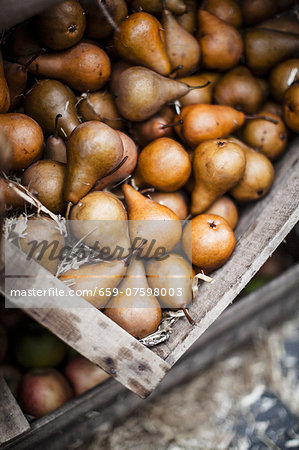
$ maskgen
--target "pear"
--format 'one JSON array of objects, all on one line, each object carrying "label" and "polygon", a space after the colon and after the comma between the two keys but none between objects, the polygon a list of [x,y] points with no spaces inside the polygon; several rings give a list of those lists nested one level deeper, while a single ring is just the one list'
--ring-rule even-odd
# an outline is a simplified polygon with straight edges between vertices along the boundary
[{"label": "pear", "polygon": [[230,0],[205,0],[204,5],[204,9],[215,16],[233,26],[237,28],[241,27],[242,23],[242,15],[240,7],[236,1]]},{"label": "pear", "polygon": [[19,207],[23,206],[25,202],[23,198],[9,185],[9,180],[6,179],[2,177],[0,177],[0,198],[1,200],[4,204],[6,209],[16,208]]},{"label": "pear", "polygon": [[258,114],[256,119],[246,122],[242,130],[242,137],[246,144],[264,154],[272,160],[277,158],[285,151],[287,144],[287,130],[283,121],[280,117],[271,113],[267,113],[267,117],[272,119],[277,123],[273,123],[263,118],[259,118]]},{"label": "pear", "polygon": [[180,189],[187,181],[191,173],[191,163],[188,154],[181,144],[170,138],[163,137],[153,141],[142,150],[139,156],[134,176],[135,182],[137,186],[152,186],[157,189],[164,192],[171,192]]},{"label": "pear", "polygon": [[[200,214],[187,223],[183,235],[183,244],[185,252],[190,260],[198,269],[208,273],[222,266],[230,257],[236,245],[236,239],[233,231],[226,220],[218,215],[208,214]],[[192,246],[190,249],[190,234],[192,234]]]},{"label": "pear", "polygon": [[161,110],[148,119],[142,122],[134,122],[130,123],[129,128],[130,133],[136,143],[142,147],[146,146],[150,142],[158,138],[163,137],[173,137],[173,119],[175,115],[173,109],[165,105]]},{"label": "pear", "polygon": [[284,95],[283,102],[283,117],[285,122],[290,129],[299,134],[299,85],[298,81],[290,86],[286,91]]},{"label": "pear", "polygon": [[122,116],[129,120],[140,122],[149,118],[162,108],[162,106],[177,99],[186,94],[192,89],[184,83],[164,77],[153,71],[140,66],[134,66],[123,71],[119,77],[118,85],[114,93],[116,96],[116,104]]},{"label": "pear", "polygon": [[118,293],[110,300],[104,311],[107,316],[134,337],[143,338],[151,334],[157,330],[162,318],[162,312],[159,303],[154,295],[150,291],[142,261],[134,258],[129,267],[125,278],[120,285],[118,289]]},{"label": "pear", "polygon": [[117,89],[117,87],[119,83],[119,78],[122,72],[131,67],[132,67],[132,64],[131,64],[126,61],[122,60],[118,60],[112,65],[111,74],[109,82],[109,88],[110,92],[115,93]]},{"label": "pear", "polygon": [[274,178],[274,167],[268,158],[263,154],[254,150],[236,138],[230,137],[229,140],[241,146],[245,154],[246,162],[245,170],[242,178],[230,192],[234,199],[240,203],[258,200],[266,195],[272,186]]},{"label": "pear", "polygon": [[284,61],[276,66],[271,72],[269,81],[270,83],[271,93],[273,97],[277,102],[282,103],[285,91],[294,83],[292,82],[299,80],[299,58],[295,58]]},{"label": "pear", "polygon": [[216,83],[220,79],[220,74],[213,72],[201,72],[203,73],[193,75],[186,77],[181,78],[177,80],[185,83],[190,86],[194,87],[210,82],[207,86],[201,89],[196,89],[192,90],[182,97],[180,99],[180,103],[182,107],[191,104],[196,104],[203,103],[208,104],[212,103],[212,92]]},{"label": "pear", "polygon": [[99,47],[93,43],[85,42],[81,42],[69,49],[54,53],[48,53],[40,55],[29,67],[28,71],[37,77],[47,77],[57,79],[65,83],[70,87],[81,92],[86,91],[95,91],[102,88],[109,78],[111,69],[110,66],[110,60],[106,53]]},{"label": "pear", "polygon": [[32,32],[34,25],[32,20],[28,20],[17,25],[14,29],[12,29],[7,37],[7,41],[5,46],[6,54],[14,58],[21,57],[27,57],[39,54],[42,49],[41,45],[38,43],[35,37]]},{"label": "pear", "polygon": [[179,66],[183,67],[175,71],[177,76],[181,77],[186,76],[195,71],[199,64],[200,58],[200,47],[198,41],[186,30],[179,24],[173,14],[167,9],[163,9],[161,22],[164,29],[165,35],[166,52],[170,61],[172,69],[174,69]]},{"label": "pear", "polygon": [[98,309],[104,308],[113,293],[113,289],[115,289],[122,280],[127,270],[126,264],[126,260],[117,260],[113,261],[105,261],[95,264],[85,264],[76,269],[71,269],[66,271],[59,277],[61,281],[66,282],[72,279],[72,284],[68,286],[75,291],[80,290],[82,293],[82,297]]},{"label": "pear", "polygon": [[37,122],[27,115],[16,113],[6,113],[4,114],[0,114],[0,128],[6,137],[8,142],[8,146],[9,152],[7,164],[9,169],[14,171],[26,168],[34,161],[41,156],[44,138],[43,133]]},{"label": "pear", "polygon": [[136,65],[143,65],[162,75],[168,75],[171,71],[171,65],[166,53],[163,38],[163,33],[161,24],[156,18],[145,12],[138,12],[129,16],[121,22],[114,34],[114,40],[115,46],[120,57]]},{"label": "pear", "polygon": [[237,65],[243,52],[243,41],[241,36],[237,30],[227,23],[206,11],[200,9],[198,13],[199,25],[198,38],[201,49],[201,59],[205,68],[210,69],[215,69],[221,71],[227,70]]},{"label": "pear", "polygon": [[152,200],[162,205],[167,207],[175,213],[180,220],[185,220],[188,214],[188,206],[187,197],[184,191],[168,192],[154,191],[156,192],[151,193],[150,196]]},{"label": "pear", "polygon": [[294,16],[290,15],[291,16],[284,16],[274,17],[264,22],[260,23],[257,25],[259,28],[268,29],[285,32],[299,34],[299,23],[298,19]]},{"label": "pear", "polygon": [[97,0],[80,0],[81,3],[87,15],[86,34],[88,38],[97,40],[109,37],[113,32],[116,26],[127,16],[128,10],[125,0],[106,0],[102,3]]},{"label": "pear", "polygon": [[[194,34],[196,30],[197,24],[197,4],[196,0],[185,0],[184,2],[186,6],[186,11],[181,15],[176,17],[179,24],[185,28],[189,33]],[[168,9],[175,13],[169,6],[166,0],[166,5]]]},{"label": "pear", "polygon": [[192,284],[195,273],[190,263],[182,256],[177,254],[171,253],[164,259],[153,259],[149,260],[146,266],[146,272],[149,285],[153,290],[153,292],[157,292],[158,299],[162,303],[164,307],[174,309],[184,309],[189,305],[192,300]]},{"label": "pear", "polygon": [[44,154],[44,159],[49,159],[63,163],[67,162],[66,148],[66,144],[62,138],[58,136],[59,128],[59,121],[62,116],[61,114],[57,114],[55,121],[55,133],[47,138]]},{"label": "pear", "polygon": [[255,73],[259,75],[265,75],[278,64],[282,61],[295,56],[299,49],[299,35],[297,34],[287,33],[273,30],[254,28],[245,32],[244,37],[244,45],[246,61],[250,69]]},{"label": "pear", "polygon": [[36,29],[40,42],[47,47],[53,50],[63,50],[73,46],[79,42],[83,36],[85,29],[85,13],[79,2],[76,0],[64,0],[64,1],[45,10],[42,13],[35,17],[35,23]]},{"label": "pear", "polygon": [[277,116],[282,117],[283,114],[282,109],[282,105],[279,104],[272,101],[269,101],[264,104],[263,103],[261,110],[260,109],[259,113],[267,113],[269,112],[276,115]]},{"label": "pear", "polygon": [[202,142],[206,140],[225,137],[232,133],[242,126],[245,120],[245,115],[241,112],[228,106],[218,105],[212,105],[199,104],[195,105],[189,105],[181,109],[181,114],[177,116],[175,120],[182,120],[183,124],[179,125],[175,128],[180,137],[191,146],[194,147]]},{"label": "pear", "polygon": [[3,63],[2,54],[0,51],[0,113],[5,113],[9,110],[10,104],[10,94],[6,79],[5,77]]},{"label": "pear", "polygon": [[61,233],[56,222],[49,218],[38,216],[31,216],[28,220],[23,236],[18,239],[19,245],[23,252],[27,254],[31,258],[35,259],[40,264],[50,272],[55,275],[60,257],[60,253],[64,246],[64,238]]},{"label": "pear", "polygon": [[75,97],[72,91],[66,86],[60,82],[55,80],[46,79],[36,82],[31,89],[25,96],[24,103],[25,112],[37,121],[45,132],[52,133],[56,133],[56,118],[59,113],[60,115],[58,131],[61,137],[68,137],[72,132],[80,123],[76,112],[75,101]]},{"label": "pear", "polygon": [[215,200],[234,187],[241,179],[245,171],[246,159],[244,152],[240,146],[227,140],[212,140],[204,142],[195,149],[193,161],[193,171],[195,178],[195,186],[192,192],[192,200],[191,211],[193,215],[200,214],[210,207]]},{"label": "pear", "polygon": [[66,170],[65,164],[60,163],[56,161],[46,160],[45,159],[36,162],[28,167],[22,175],[22,184],[29,187],[34,190],[35,194],[40,202],[51,211],[56,214],[61,214],[65,212],[66,208],[66,204],[63,197],[63,193],[64,181]]},{"label": "pear", "polygon": [[129,230],[132,243],[140,243],[143,239],[147,239],[142,248],[144,252],[143,256],[148,258],[154,256],[163,255],[167,252],[171,251],[174,246],[179,242],[181,236],[182,230],[181,224],[177,216],[168,208],[159,204],[144,196],[126,183],[122,188],[128,210],[129,226]]},{"label": "pear", "polygon": [[7,61],[3,62],[5,76],[9,91],[10,99],[10,106],[8,111],[12,111],[15,110],[22,100],[26,89],[27,81],[27,72],[26,65],[24,66],[20,64]]},{"label": "pear", "polygon": [[114,99],[111,93],[106,91],[99,91],[97,92],[82,94],[80,101],[77,108],[79,114],[84,121],[99,120],[105,123],[111,127],[118,130],[123,130],[124,126],[124,122],[119,113],[116,107]]},{"label": "pear", "polygon": [[65,183],[65,200],[75,204],[92,189],[97,180],[105,176],[119,164],[123,157],[123,147],[121,139],[118,133],[106,124],[98,121],[90,121],[79,125],[71,135],[67,143],[67,154],[68,158]]},{"label": "pear", "polygon": [[289,8],[293,2],[293,0],[264,0],[261,2],[258,0],[243,0],[241,3],[241,7],[243,18],[245,23],[250,25],[255,24],[274,16],[277,12],[282,11]]},{"label": "pear", "polygon": [[99,251],[99,257],[106,260],[120,258],[128,256],[130,245],[130,241],[128,232],[127,213],[122,203],[114,194],[106,192],[100,191],[98,192],[91,192],[81,199],[79,203],[72,208],[70,216],[70,229],[75,237],[79,240],[81,240],[95,251]]},{"label": "pear", "polygon": [[260,108],[263,98],[261,86],[259,82],[250,72],[245,66],[238,66],[227,72],[216,84],[214,90],[214,98],[216,103],[233,107],[246,113],[247,114],[253,114]]},{"label": "pear", "polygon": [[[236,205],[232,199],[228,195],[223,195],[216,200],[203,214],[211,214],[218,215],[224,218],[228,223],[233,230],[234,230],[238,222],[239,215],[238,214],[238,210]],[[247,165],[244,171],[246,172]],[[244,147],[241,148],[245,151]],[[247,164],[247,158],[245,163]],[[244,179],[244,174],[242,179]],[[241,182],[237,183],[240,184]]]},{"label": "pear", "polygon": [[118,130],[116,130],[119,135],[123,145],[124,151],[123,155],[123,159],[124,163],[115,171],[99,180],[94,187],[93,191],[94,190],[98,191],[124,180],[130,176],[135,168],[137,161],[138,154],[136,145],[132,139],[126,134]]},{"label": "pear", "polygon": [[[161,0],[129,0],[130,7],[133,12],[144,11],[153,15],[160,15],[162,11],[162,4]],[[186,10],[186,2],[179,0],[165,0],[166,7],[176,15],[182,15]]]}]

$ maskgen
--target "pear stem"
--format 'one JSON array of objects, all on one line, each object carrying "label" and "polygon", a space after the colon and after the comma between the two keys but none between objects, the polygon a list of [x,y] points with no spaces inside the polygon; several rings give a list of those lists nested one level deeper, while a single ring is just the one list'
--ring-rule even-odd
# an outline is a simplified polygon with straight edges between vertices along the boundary
[{"label": "pear stem", "polygon": [[211,81],[207,81],[205,84],[197,86],[190,86],[188,85],[190,91],[192,90],[204,88],[211,84]]},{"label": "pear stem", "polygon": [[96,2],[99,8],[101,9],[104,16],[115,31],[119,30],[118,29],[118,26],[116,22],[115,22],[113,18],[106,7],[105,4],[103,4],[101,0],[97,0]]},{"label": "pear stem", "polygon": [[165,10],[167,9],[166,4],[166,0],[161,0],[162,5],[162,9]]},{"label": "pear stem", "polygon": [[65,217],[68,222],[69,218],[70,210],[73,205],[73,204],[72,202],[68,202],[66,213]]},{"label": "pear stem", "polygon": [[125,156],[122,160],[116,167],[106,174],[103,178],[104,178],[113,174],[114,173],[121,168],[123,164],[127,161],[128,157],[128,156],[129,155]]},{"label": "pear stem", "polygon": [[55,120],[55,129],[54,136],[57,140],[58,134],[58,124],[59,120],[62,116],[62,114],[57,114]]},{"label": "pear stem", "polygon": [[183,65],[179,64],[181,65],[179,65],[171,70],[171,71],[169,75],[173,75],[176,71],[183,69]]},{"label": "pear stem", "polygon": [[161,125],[161,127],[159,128],[163,129],[171,127],[174,127],[178,125],[182,125],[184,124],[184,120],[182,119],[179,120],[173,123]]},{"label": "pear stem", "polygon": [[259,119],[268,121],[276,125],[278,124],[278,121],[266,115],[261,115],[258,114],[254,115],[245,115],[245,119],[248,120],[250,120]]},{"label": "pear stem", "polygon": [[40,52],[39,52],[33,56],[22,66],[22,70],[25,72],[27,71],[29,67],[38,57],[46,52],[46,51],[43,47]]},{"label": "pear stem", "polygon": [[195,325],[195,322],[191,317],[188,312],[186,308],[182,308],[183,311],[189,323],[193,326]]},{"label": "pear stem", "polygon": [[155,192],[155,188],[146,188],[144,189],[139,191],[139,193],[143,195],[147,193],[151,193]]}]

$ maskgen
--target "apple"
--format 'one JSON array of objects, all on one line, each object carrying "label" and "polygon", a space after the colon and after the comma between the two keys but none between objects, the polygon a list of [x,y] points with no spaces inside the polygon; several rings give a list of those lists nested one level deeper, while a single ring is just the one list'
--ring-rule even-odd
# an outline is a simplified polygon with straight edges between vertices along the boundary
[{"label": "apple", "polygon": [[66,366],[65,370],[65,374],[68,379],[72,384],[75,395],[79,395],[96,386],[104,381],[110,377],[110,375],[96,365],[91,362],[87,359],[81,356],[78,356],[69,362]]},{"label": "apple", "polygon": [[51,369],[34,369],[26,373],[22,378],[19,391],[19,399],[20,405],[24,413],[25,413],[38,418],[44,416],[62,405],[72,398],[72,390],[66,378],[59,372],[55,369],[49,368]]}]

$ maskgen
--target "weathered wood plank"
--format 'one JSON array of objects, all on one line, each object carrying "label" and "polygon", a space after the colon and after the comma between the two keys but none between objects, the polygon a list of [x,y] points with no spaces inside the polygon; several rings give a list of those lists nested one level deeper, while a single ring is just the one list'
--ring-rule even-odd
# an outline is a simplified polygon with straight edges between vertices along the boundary
[{"label": "weathered wood plank", "polygon": [[0,444],[4,443],[22,434],[30,428],[29,424],[22,412],[14,397],[6,383],[3,377],[0,374]]},{"label": "weathered wood plank", "polygon": [[[48,298],[39,296],[40,308],[23,309],[26,313],[55,334],[74,349],[96,364],[138,395],[144,398],[149,395],[154,388],[161,380],[170,366],[159,357],[118,326],[106,316],[82,298],[77,296],[61,297],[54,295]],[[59,280],[51,275],[41,266],[32,259],[27,260],[26,255],[11,243],[6,242],[6,276],[15,274],[13,285],[14,289],[39,289],[43,287],[66,290],[66,286]],[[6,289],[6,298],[17,305],[19,301],[24,301],[24,298],[13,297],[9,289]],[[18,271],[24,277],[17,277]]]},{"label": "weathered wood plank", "polygon": [[204,284],[200,287],[199,296],[190,307],[190,312],[197,325],[192,327],[187,321],[180,321],[174,325],[173,332],[169,341],[152,349],[172,366],[216,319],[246,285],[297,222],[299,218],[299,142],[298,138],[287,152],[277,171],[277,177],[274,185],[268,196],[248,210],[240,223],[240,227],[237,231],[237,245],[232,257],[225,265],[213,274],[214,284]]},{"label": "weathered wood plank", "polygon": [[[217,320],[194,344],[177,364],[169,372],[150,398],[157,396],[195,376],[208,365],[240,345],[255,334],[258,327],[267,327],[287,317],[298,309],[299,291],[299,263],[274,280],[227,309]],[[34,448],[42,448],[46,450],[57,449],[57,442],[61,447],[66,448],[77,445],[83,447],[85,439],[89,438],[93,434],[102,430],[112,429],[115,424],[127,417],[130,413],[144,405],[144,401],[139,398],[126,389],[120,384],[110,380],[67,403],[62,407],[48,415],[32,423],[30,431],[4,448],[13,448],[17,450],[30,450]],[[55,428],[55,437],[52,436]]]}]

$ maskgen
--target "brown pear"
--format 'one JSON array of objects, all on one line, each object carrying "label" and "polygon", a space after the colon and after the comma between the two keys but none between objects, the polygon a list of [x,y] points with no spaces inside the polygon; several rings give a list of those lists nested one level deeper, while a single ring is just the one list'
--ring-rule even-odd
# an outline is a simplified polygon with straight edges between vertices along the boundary
[{"label": "brown pear", "polygon": [[246,113],[247,114],[252,114],[256,112],[261,105],[263,98],[261,86],[259,82],[250,72],[245,66],[238,66],[227,72],[216,84],[214,90],[214,98],[216,103],[233,107]]},{"label": "brown pear", "polygon": [[262,75],[266,74],[278,64],[282,61],[295,56],[299,49],[299,35],[295,34],[266,29],[252,28],[245,32],[244,37],[244,47],[246,60],[247,64],[252,71],[258,75]]},{"label": "brown pear", "polygon": [[278,103],[282,103],[285,92],[293,83],[295,81],[299,80],[299,58],[294,59],[290,59],[283,62],[276,66],[272,71],[269,78],[270,83],[271,93],[273,97]]},{"label": "brown pear", "polygon": [[193,161],[193,171],[195,178],[195,186],[192,192],[192,200],[191,211],[193,215],[200,214],[212,205],[215,200],[231,189],[239,182],[243,175],[245,170],[246,160],[244,152],[238,144],[233,143],[226,139],[221,140],[212,140],[204,142],[195,149]]},{"label": "brown pear", "polygon": [[206,11],[200,9],[198,13],[199,25],[198,38],[201,49],[201,60],[205,68],[210,69],[215,69],[220,71],[227,70],[237,65],[243,52],[243,41],[241,36],[237,30],[232,26]]},{"label": "brown pear", "polygon": [[64,238],[56,222],[48,218],[40,216],[30,216],[27,222],[27,225],[22,237],[19,238],[19,245],[23,252],[25,252],[29,257],[34,259],[51,273],[55,275],[60,259],[60,252],[64,246]]},{"label": "brown pear", "polygon": [[45,132],[50,133],[56,133],[56,118],[58,114],[62,116],[59,120],[58,132],[61,137],[67,138],[80,123],[76,112],[75,97],[72,91],[66,86],[60,82],[55,80],[46,79],[37,81],[26,95],[24,101],[25,112],[36,120]]},{"label": "brown pear", "polygon": [[212,72],[203,72],[203,73],[191,75],[192,76],[180,78],[179,81],[183,82],[190,86],[197,87],[195,86],[203,85],[209,81],[210,83],[205,87],[201,89],[196,89],[192,90],[182,97],[180,98],[180,102],[181,106],[186,106],[186,105],[203,103],[208,104],[212,103],[212,92],[214,88],[216,82],[219,80],[220,76],[218,73]]},{"label": "brown pear", "polygon": [[110,73],[110,61],[106,53],[99,47],[93,43],[85,42],[81,42],[69,49],[55,53],[48,53],[40,55],[29,67],[29,72],[38,77],[47,77],[57,79],[65,83],[70,87],[81,92],[86,91],[95,91],[101,89],[108,80]]},{"label": "brown pear", "polygon": [[283,102],[283,117],[285,122],[290,129],[299,134],[299,82],[297,81],[290,86],[287,90],[284,95]]},{"label": "brown pear", "polygon": [[56,116],[55,133],[51,135],[47,138],[46,144],[43,156],[44,156],[44,159],[48,159],[59,162],[63,163],[67,163],[66,145],[63,139],[58,136],[59,125],[59,121],[63,115],[59,114]]},{"label": "brown pear", "polygon": [[108,186],[111,186],[115,184],[124,180],[130,176],[135,168],[137,161],[138,154],[136,145],[132,139],[126,134],[118,130],[116,130],[120,136],[123,146],[124,151],[123,156],[124,163],[113,173],[104,177],[97,182],[93,190],[102,190]]},{"label": "brown pear", "polygon": [[162,106],[179,98],[184,95],[192,89],[184,83],[164,77],[153,71],[140,66],[134,66],[122,72],[119,78],[118,85],[114,93],[116,96],[116,105],[122,116],[129,120],[139,122],[146,120],[162,108]]},{"label": "brown pear", "polygon": [[[155,296],[149,292],[149,287],[142,261],[134,258],[129,267],[125,278],[119,286],[119,290],[117,295],[112,297],[104,312],[107,316],[134,337],[143,338],[155,332],[161,322],[162,316],[161,308]],[[138,293],[135,295],[131,294],[134,292]],[[147,295],[142,295],[143,291]]]},{"label": "brown pear", "polygon": [[184,309],[192,302],[192,284],[195,273],[190,262],[187,261],[183,256],[173,253],[168,255],[166,259],[151,259],[146,266],[146,270],[149,286],[152,288],[153,292],[157,292],[157,297],[164,307],[174,309]]},{"label": "brown pear", "polygon": [[166,52],[170,61],[172,69],[182,66],[182,68],[176,70],[176,76],[182,77],[186,76],[195,71],[199,64],[200,58],[200,47],[198,42],[192,34],[191,34],[183,27],[178,23],[174,15],[167,9],[163,9],[161,22],[165,33],[165,38]]},{"label": "brown pear", "polygon": [[23,206],[25,202],[23,198],[9,185],[9,180],[6,179],[2,177],[0,177],[0,197],[5,206],[6,210],[7,209],[15,208]]},{"label": "brown pear", "polygon": [[285,32],[299,34],[299,22],[297,18],[295,16],[291,15],[290,16],[286,15],[287,16],[282,16],[274,17],[257,25],[259,28],[268,29]]},{"label": "brown pear", "polygon": [[82,0],[80,1],[87,15],[86,34],[90,39],[101,39],[109,37],[113,32],[116,26],[127,16],[128,10],[125,0],[106,0],[102,3],[97,0]]},{"label": "brown pear", "polygon": [[35,18],[35,23],[36,29],[40,42],[47,47],[53,50],[63,50],[73,46],[79,42],[83,36],[85,29],[85,13],[79,2],[76,0],[65,0],[56,5],[52,6],[44,11]]},{"label": "brown pear", "polygon": [[65,165],[56,161],[46,160],[40,160],[29,166],[22,175],[22,184],[29,187],[34,190],[35,194],[40,202],[51,211],[56,214],[61,214],[65,212],[66,206],[63,196],[63,189],[66,170]]},{"label": "brown pear", "polygon": [[228,106],[218,105],[212,105],[198,104],[196,105],[188,105],[182,109],[180,115],[177,116],[175,120],[183,120],[183,124],[179,125],[175,128],[180,137],[191,146],[194,147],[202,142],[207,140],[225,137],[234,132],[244,124],[245,116],[242,112]]},{"label": "brown pear", "polygon": [[95,264],[85,264],[76,269],[71,269],[66,271],[59,277],[61,281],[68,282],[68,286],[75,291],[80,291],[84,294],[81,296],[98,309],[104,308],[113,293],[113,289],[117,287],[125,275],[127,269],[125,260],[116,260],[114,261],[105,261]]},{"label": "brown pear", "polygon": [[241,4],[241,8],[243,17],[245,23],[251,25],[255,24],[272,17],[278,12],[288,8],[293,2],[293,0],[263,0],[263,3],[259,0],[242,0]]},{"label": "brown pear", "polygon": [[34,55],[39,54],[42,49],[41,45],[37,41],[35,37],[32,32],[34,28],[32,21],[33,20],[29,20],[17,25],[8,35],[7,40],[5,47],[6,53],[9,57],[26,57]]},{"label": "brown pear", "polygon": [[[161,0],[129,0],[130,7],[133,12],[144,11],[153,15],[160,15],[162,11],[162,4]],[[186,3],[182,0],[165,0],[166,7],[176,15],[182,15],[186,10]]]},{"label": "brown pear", "polygon": [[164,192],[172,192],[181,188],[187,181],[191,173],[191,163],[188,154],[181,144],[174,140],[169,138],[164,137],[155,140],[148,144],[141,152],[139,156],[134,177],[137,186],[152,186],[157,189]]},{"label": "brown pear", "polygon": [[181,224],[175,213],[168,208],[159,204],[144,196],[129,185],[125,183],[122,187],[128,211],[129,225],[129,230],[132,243],[136,247],[143,239],[147,239],[142,248],[144,257],[155,257],[160,256],[170,251],[180,241],[182,230]]},{"label": "brown pear", "polygon": [[9,110],[10,104],[10,93],[7,82],[5,76],[3,64],[2,55],[0,51],[0,113],[5,113]]},{"label": "brown pear", "polygon": [[[229,196],[225,195],[218,198],[203,214],[211,214],[218,215],[225,219],[233,230],[237,226],[239,216],[237,207],[233,200]],[[246,167],[245,170],[246,173]],[[244,180],[244,174],[243,177]]]},{"label": "brown pear", "polygon": [[186,194],[182,191],[170,192],[164,192],[156,191],[150,194],[150,198],[154,201],[162,205],[167,207],[175,213],[180,220],[185,220],[188,214],[188,205],[187,198]]},{"label": "brown pear", "polygon": [[[189,33],[194,34],[196,30],[197,24],[197,4],[196,0],[185,0],[184,2],[186,6],[186,11],[181,15],[176,17],[179,24],[185,28]],[[175,11],[174,11],[170,8],[166,0],[166,4],[167,8],[171,10],[175,13]]]},{"label": "brown pear", "polygon": [[242,23],[242,15],[240,7],[236,1],[230,0],[205,0],[204,5],[204,9],[215,16],[233,26],[237,28],[241,27]]},{"label": "brown pear", "polygon": [[[183,237],[183,244],[186,254],[195,266],[207,273],[220,267],[229,259],[236,245],[236,239],[232,230],[227,221],[218,215],[208,214],[200,214],[194,218],[185,226]],[[192,233],[192,247],[190,250],[190,233]]]},{"label": "brown pear", "polygon": [[118,133],[106,124],[98,121],[90,121],[79,125],[71,135],[67,143],[67,158],[68,156],[65,184],[64,193],[66,201],[75,204],[92,189],[97,180],[105,176],[119,164],[123,157],[123,147],[121,139]]},{"label": "brown pear", "polygon": [[114,34],[114,40],[117,51],[120,57],[136,65],[143,65],[162,75],[168,75],[171,71],[171,65],[165,50],[163,31],[161,24],[156,18],[145,12],[138,12],[129,16],[121,22]]},{"label": "brown pear", "polygon": [[132,67],[132,64],[131,64],[126,61],[122,60],[117,60],[112,66],[111,70],[111,74],[109,82],[109,86],[110,92],[115,93],[117,89],[117,87],[119,83],[119,78],[122,72],[131,67]]},{"label": "brown pear", "polygon": [[118,111],[112,94],[106,91],[99,91],[97,92],[82,94],[80,101],[77,108],[79,114],[84,121],[99,120],[105,123],[111,127],[118,130],[122,130],[124,127],[124,122],[120,115]]},{"label": "brown pear", "polygon": [[0,114],[0,129],[6,136],[8,141],[10,153],[8,163],[7,161],[8,169],[13,170],[13,171],[23,169],[29,166],[30,164],[41,156],[44,138],[43,133],[39,125],[30,117],[24,114],[14,113],[7,113],[5,114]]},{"label": "brown pear", "polygon": [[72,208],[70,218],[70,228],[74,236],[96,251],[101,259],[107,260],[127,257],[130,252],[130,241],[128,231],[127,213],[123,204],[114,194],[106,192],[100,191],[98,192],[91,192],[81,199],[79,203]]},{"label": "brown pear", "polygon": [[136,143],[142,147],[146,146],[150,142],[158,138],[165,137],[173,137],[173,121],[175,114],[174,110],[168,106],[164,106],[161,110],[148,119],[142,122],[134,122],[130,123],[129,128],[130,133]]},{"label": "brown pear", "polygon": [[261,109],[260,109],[259,113],[271,113],[280,117],[282,117],[283,114],[281,105],[272,101],[269,101],[264,104],[263,104]]},{"label": "brown pear", "polygon": [[7,61],[3,62],[5,76],[9,91],[10,100],[10,104],[9,111],[12,111],[19,105],[23,98],[25,92],[27,81],[27,70],[20,64],[15,63]]},{"label": "brown pear", "polygon": [[249,147],[239,140],[235,138],[230,137],[229,140],[240,145],[244,152],[246,160],[246,167],[242,178],[230,192],[230,193],[237,202],[241,203],[258,200],[267,194],[273,184],[274,176],[274,168],[271,162],[264,154],[260,153]]},{"label": "brown pear", "polygon": [[287,131],[283,121],[280,117],[270,113],[267,113],[267,117],[271,118],[277,122],[276,124],[262,118],[258,118],[247,122],[242,130],[242,137],[247,145],[261,152],[272,160],[278,158],[283,153],[286,148],[287,142]]}]

